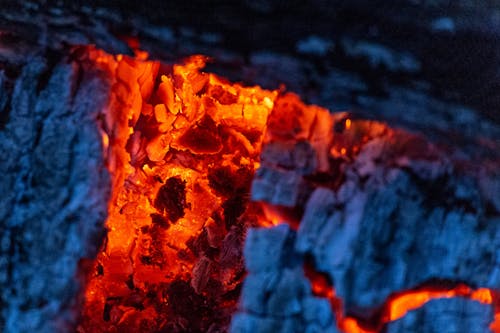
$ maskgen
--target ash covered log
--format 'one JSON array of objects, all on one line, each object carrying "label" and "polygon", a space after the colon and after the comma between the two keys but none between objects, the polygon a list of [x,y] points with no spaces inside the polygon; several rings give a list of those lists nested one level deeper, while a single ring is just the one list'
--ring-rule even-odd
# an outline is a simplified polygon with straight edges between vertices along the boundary
[{"label": "ash covered log", "polygon": [[2,52],[0,63],[0,108],[2,121],[0,129],[0,171],[2,175],[0,209],[0,299],[1,305],[0,330],[4,332],[43,332],[68,331],[74,324],[78,302],[75,297],[80,285],[77,276],[79,260],[84,257],[93,257],[104,233],[102,222],[106,215],[110,184],[103,157],[98,122],[98,113],[106,106],[109,87],[106,81],[98,73],[82,69],[83,64],[77,62],[62,53],[54,53],[50,59],[38,56],[20,55],[14,59]]},{"label": "ash covered log", "polygon": [[308,276],[304,264],[308,259],[294,249],[297,234],[286,225],[280,225],[270,229],[250,229],[245,244],[245,257],[248,273],[242,292],[239,312],[233,316],[230,331],[236,332],[364,332],[491,332],[494,310],[491,304],[483,303],[480,299],[474,300],[465,297],[437,298],[424,303],[421,307],[403,314],[400,318],[384,323],[371,323],[365,328],[343,318],[341,312],[334,313],[331,295],[327,298],[319,297],[315,291],[315,281]]},{"label": "ash covered log", "polygon": [[[354,159],[353,163],[348,163],[341,168],[346,176],[338,189],[317,188],[309,199],[298,231],[297,250],[304,253],[312,253],[315,258],[318,270],[329,273],[335,283],[337,292],[344,300],[346,308],[379,306],[390,293],[411,288],[430,280],[439,278],[466,282],[471,285],[496,289],[499,285],[497,252],[499,247],[497,211],[488,211],[493,202],[494,194],[481,192],[479,181],[482,176],[460,172],[446,157],[432,156],[407,156],[415,153],[421,143],[396,134],[392,139],[382,137],[368,142]],[[406,141],[406,153],[395,147],[395,141]],[[429,154],[433,147],[424,145],[422,153]],[[492,173],[488,178],[497,181]]]},{"label": "ash covered log", "polygon": [[[482,164],[467,158],[456,159],[419,137],[376,122],[356,121],[340,115],[332,117],[331,135],[322,137],[324,144],[313,150],[315,167],[306,172],[298,159],[288,158],[296,152],[293,142],[300,142],[300,135],[284,136],[283,123],[268,122],[267,141],[263,147],[261,167],[267,174],[285,172],[292,176],[264,181],[258,177],[253,181],[252,198],[263,201],[277,221],[287,221],[295,225],[299,219],[294,251],[303,256],[311,256],[315,264],[315,269],[328,275],[334,285],[336,294],[342,300],[344,313],[370,321],[391,295],[426,284],[439,288],[443,280],[496,290],[499,285],[498,277],[500,240],[498,230],[497,190],[498,176],[494,164]],[[278,201],[275,196],[265,196],[271,183],[279,183],[292,177],[305,188],[309,189],[301,200]],[[432,322],[430,314],[405,319],[400,323],[388,324],[388,329],[397,330],[418,317],[421,322],[415,323],[412,329],[427,327],[430,331],[439,329],[441,322]],[[441,302],[451,307],[447,316],[451,326],[465,331],[472,325],[455,308],[461,301]],[[492,316],[478,317],[477,331],[488,331]],[[303,214],[291,221],[289,213],[297,205],[306,205]],[[321,156],[328,156],[327,170],[319,168]],[[242,293],[242,311],[248,311],[244,306],[247,295]],[[429,313],[439,308],[429,304]],[[303,126],[314,133],[315,127]],[[287,114],[295,114],[297,110],[290,109]],[[289,210],[283,215],[283,206]],[[471,318],[476,316],[471,309]]]},{"label": "ash covered log", "polygon": [[[497,183],[499,178],[494,169],[467,161],[454,161],[422,138],[396,130],[375,122],[354,121],[337,116],[336,123],[329,127],[339,130],[323,137],[323,145],[317,144],[313,154],[317,167],[306,172],[298,159],[283,162],[283,156],[294,155],[294,146],[285,142],[301,139],[296,136],[292,139],[281,136],[283,129],[270,121],[268,129],[269,145],[264,145],[261,164],[263,170],[285,170],[303,184],[301,188],[316,188],[308,198],[298,231],[297,250],[303,253],[313,253],[320,270],[329,272],[347,306],[376,306],[392,292],[410,287],[438,277],[494,288],[498,285],[496,252],[498,247],[496,198],[495,190],[483,188],[481,184],[486,182]],[[257,177],[253,184],[253,198],[270,204],[292,207],[302,202],[291,201],[286,203],[263,197],[262,193],[270,193]],[[321,161],[327,154],[328,170],[321,170]],[[304,127],[316,134],[321,131],[304,123]],[[270,147],[281,147],[277,152]]]},{"label": "ash covered log", "polygon": [[67,9],[35,2],[2,2],[0,18],[0,170],[2,174],[0,208],[0,332],[66,332],[74,330],[81,306],[82,274],[88,269],[85,258],[94,258],[105,234],[104,221],[106,217],[111,185],[103,151],[100,124],[103,109],[109,105],[110,84],[102,72],[89,65],[74,46],[81,44],[98,44],[103,48],[116,53],[130,53],[128,45],[111,33],[107,25],[95,15],[85,15],[82,8],[75,12]]}]

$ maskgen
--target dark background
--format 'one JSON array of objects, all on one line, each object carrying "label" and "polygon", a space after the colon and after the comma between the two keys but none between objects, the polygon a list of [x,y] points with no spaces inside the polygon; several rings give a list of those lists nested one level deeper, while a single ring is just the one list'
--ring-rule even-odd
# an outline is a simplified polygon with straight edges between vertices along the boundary
[{"label": "dark background", "polygon": [[[381,76],[387,76],[391,80],[422,79],[431,83],[433,92],[446,98],[479,108],[491,119],[499,121],[500,83],[500,1],[448,1],[388,0],[384,1],[348,0],[300,0],[182,1],[115,1],[67,1],[65,5],[77,9],[83,6],[100,7],[122,15],[123,33],[129,27],[132,33],[142,28],[131,23],[133,19],[141,17],[152,25],[170,27],[178,35],[183,28],[196,35],[217,34],[219,46],[246,56],[261,50],[290,54],[297,54],[297,43],[313,34],[335,43],[320,60],[323,65],[334,65],[375,80]],[[365,59],[370,57],[369,53],[354,59],[346,53],[343,42],[345,38],[379,43],[393,50],[409,52],[421,62],[421,69],[409,78],[407,73],[389,73],[384,66],[368,66]]]}]

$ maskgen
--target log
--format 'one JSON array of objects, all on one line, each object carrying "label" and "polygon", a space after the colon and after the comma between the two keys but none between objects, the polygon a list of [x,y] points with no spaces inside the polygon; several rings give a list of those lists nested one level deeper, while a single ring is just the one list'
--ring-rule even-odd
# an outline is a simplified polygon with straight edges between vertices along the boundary
[{"label": "log", "polygon": [[[283,224],[270,229],[250,229],[246,240],[245,249],[246,264],[249,274],[244,282],[239,311],[233,318],[230,328],[231,332],[269,332],[273,331],[284,332],[339,332],[336,320],[332,315],[332,308],[327,299],[315,296],[309,279],[305,276],[302,268],[305,258],[298,252],[294,252],[293,246],[297,244],[295,232]],[[490,332],[490,325],[493,319],[493,306],[466,298],[457,297],[453,298],[438,298],[430,301],[400,318],[386,323],[376,331],[385,332]]]},{"label": "log", "polygon": [[111,186],[103,152],[101,133],[101,113],[108,104],[110,87],[105,75],[87,66],[74,47],[83,44],[95,44],[113,53],[131,53],[130,49],[125,42],[113,35],[105,24],[95,15],[86,15],[83,7],[74,13],[67,7],[44,6],[38,3],[5,1],[2,5],[0,21],[0,170],[2,174],[0,208],[0,332],[64,332],[73,331],[79,317],[81,302],[81,289],[87,260],[94,258],[105,236],[104,222],[106,218]]},{"label": "log", "polygon": [[[496,212],[492,216],[485,212],[488,206],[492,204],[492,193],[481,193],[479,181],[478,171],[460,172],[446,156],[431,160],[420,157],[407,157],[402,150],[393,155],[394,145],[388,144],[387,138],[382,137],[366,144],[352,164],[344,166],[346,178],[337,190],[318,187],[309,198],[297,235],[297,249],[303,253],[313,253],[318,270],[328,272],[335,284],[337,292],[347,308],[370,308],[379,306],[391,293],[412,288],[431,280],[439,278],[465,282],[470,285],[496,289],[500,283],[497,279],[498,260],[496,252],[499,245]],[[496,182],[496,176],[491,174],[488,178]],[[406,153],[415,154],[414,147]],[[391,155],[397,158],[391,163]]]},{"label": "log", "polygon": [[[302,166],[281,157],[293,155],[294,146],[283,144],[284,138],[277,136],[269,138],[270,149],[263,147],[261,166],[268,172],[285,168],[287,173],[294,173],[310,189],[294,240],[294,250],[288,251],[302,259],[311,258],[317,271],[326,273],[343,305],[341,311],[361,319],[371,321],[376,310],[387,306],[394,295],[423,286],[442,287],[444,283],[464,283],[475,288],[487,288],[498,291],[498,250],[500,243],[498,236],[498,212],[493,187],[486,189],[482,183],[498,184],[498,172],[473,160],[457,160],[420,137],[403,131],[390,129],[379,123],[349,120],[349,125],[333,135],[333,140],[323,148],[330,152],[330,177],[325,178],[314,176],[322,173],[317,168],[304,175]],[[388,332],[409,331],[440,331],[448,323],[446,330],[488,332],[492,318],[492,304],[481,304],[472,300],[454,298],[450,300],[436,300],[404,318],[385,325]],[[270,295],[278,289],[267,288],[268,275],[256,274],[250,269],[259,255],[252,255],[260,246],[248,236],[245,255],[250,275],[247,280],[253,293],[269,290]],[[268,305],[245,307],[246,302],[259,303],[243,291],[240,306],[243,314],[256,313],[267,318],[262,312]],[[252,189],[252,197],[259,200],[264,189],[260,179],[255,178]],[[340,128],[345,119],[338,118],[332,128]],[[286,265],[279,261],[275,269],[282,270]],[[277,204],[271,197],[267,203],[272,207]],[[363,139],[357,142],[356,136],[361,130]],[[236,324],[244,326],[244,320],[240,316]],[[263,289],[257,289],[259,277]],[[292,222],[283,215],[281,221]],[[447,319],[433,320],[442,315]],[[268,134],[274,130],[271,123]],[[340,146],[343,153],[336,153]],[[286,309],[286,300],[281,307]],[[280,243],[273,241],[273,247]]]},{"label": "log", "polygon": [[26,59],[15,65],[16,77],[9,76],[9,69],[14,63],[4,61],[0,64],[10,67],[0,69],[1,112],[4,122],[0,130],[0,171],[3,177],[0,188],[3,194],[0,203],[0,297],[2,312],[0,319],[0,332],[42,332],[69,331],[78,316],[74,309],[79,303],[76,297],[80,284],[77,278],[80,258],[93,258],[104,234],[103,222],[106,216],[110,185],[103,157],[98,122],[98,114],[107,104],[108,84],[96,73],[83,70],[82,65],[61,54],[60,58],[51,58],[52,64],[42,57],[21,55]]},{"label": "log", "polygon": [[[94,256],[101,242],[108,198],[109,181],[101,151],[98,113],[107,103],[107,82],[97,73],[89,73],[71,50],[73,45],[92,44],[112,53],[131,54],[131,48],[116,34],[129,33],[141,37],[142,47],[157,59],[172,60],[194,52],[217,57],[213,69],[250,84],[260,83],[274,89],[282,82],[306,99],[339,110],[354,108],[354,115],[385,120],[424,134],[427,139],[449,146],[435,156],[412,156],[413,144],[400,151],[390,151],[395,142],[385,134],[372,137],[353,158],[341,156],[338,145],[335,158],[330,158],[330,141],[321,135],[312,141],[270,142],[264,147],[262,168],[254,184],[253,198],[282,206],[306,208],[298,231],[286,231],[286,251],[277,262],[266,263],[266,274],[248,266],[250,275],[241,300],[244,305],[249,293],[280,291],[268,299],[247,305],[233,318],[233,330],[336,331],[336,323],[326,301],[312,294],[300,267],[305,255],[313,256],[317,269],[328,274],[345,304],[345,310],[361,317],[384,302],[389,295],[441,277],[473,286],[497,288],[500,275],[497,227],[500,215],[499,130],[496,108],[497,93],[484,94],[482,84],[495,88],[498,55],[485,52],[473,42],[477,36],[494,41],[487,33],[437,35],[444,49],[450,44],[479,52],[480,61],[465,62],[459,88],[447,81],[434,85],[442,77],[453,77],[454,67],[433,76],[433,70],[449,63],[450,53],[466,60],[470,52],[447,51],[440,57],[419,50],[415,56],[423,69],[415,74],[389,64],[370,65],[374,54],[366,51],[366,41],[357,42],[350,34],[322,55],[300,47],[312,31],[299,28],[321,9],[322,0],[301,6],[311,15],[292,13],[275,29],[275,15],[262,15],[262,10],[280,15],[280,2],[268,1],[255,10],[265,23],[252,30],[224,10],[211,9],[215,20],[232,26],[228,34],[211,27],[204,6],[197,3],[198,9],[159,12],[157,4],[138,7],[145,16],[138,16],[135,8],[101,3],[99,7],[65,3],[60,6],[8,0],[0,13],[0,167],[2,174],[0,208],[0,332],[48,332],[72,330],[77,316],[79,282],[75,280],[79,259]],[[456,300],[436,302],[453,311],[447,320],[463,330],[472,329],[469,316],[483,332],[491,318],[489,307],[481,305],[486,315],[475,315],[476,304],[459,306]],[[402,325],[410,331],[441,329],[434,319],[441,307],[432,304],[423,308],[416,325],[410,315],[387,325],[389,330],[398,331]],[[397,46],[402,41],[384,33],[367,48],[398,58]],[[342,18],[343,12],[330,6],[314,29],[316,34],[324,32],[332,15]],[[386,24],[384,30],[398,31],[402,24],[379,9],[373,17]],[[409,35],[428,37],[428,29],[416,29],[415,15],[404,15]],[[286,36],[290,50],[284,51],[272,43],[269,34]],[[233,240],[228,236],[224,244],[228,266],[238,256],[231,254]],[[463,83],[475,78],[471,106]],[[239,19],[255,4],[237,3]],[[408,50],[418,49],[422,44],[404,36]],[[233,48],[226,43],[243,35],[247,36]],[[262,289],[262,281],[267,278],[274,289]],[[373,5],[364,4],[362,12],[372,14]],[[451,99],[433,92],[450,90]],[[193,289],[202,288],[206,281],[196,280]],[[162,21],[153,22],[146,17],[153,13]],[[338,114],[337,123],[345,125],[345,115]],[[200,263],[197,269],[204,272],[210,268]],[[355,10],[344,4],[352,15],[357,18]],[[286,288],[290,282],[298,287],[292,290]],[[198,19],[190,22],[194,10]],[[325,131],[317,127],[312,135]],[[408,136],[396,137],[405,143]],[[470,12],[460,9],[457,16]],[[210,34],[192,33],[197,29]],[[282,259],[289,256],[297,262]],[[497,43],[488,43],[493,50]]]}]

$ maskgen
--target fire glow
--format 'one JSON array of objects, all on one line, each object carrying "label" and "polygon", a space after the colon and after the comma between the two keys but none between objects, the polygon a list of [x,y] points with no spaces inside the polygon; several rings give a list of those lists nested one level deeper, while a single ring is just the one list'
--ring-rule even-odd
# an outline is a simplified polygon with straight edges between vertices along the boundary
[{"label": "fire glow", "polygon": [[[314,295],[326,298],[330,301],[331,307],[337,318],[339,329],[346,333],[372,333],[379,332],[384,324],[400,319],[410,311],[418,309],[433,299],[460,297],[468,298],[484,304],[496,304],[498,296],[489,289],[483,288],[473,289],[463,284],[456,284],[455,286],[447,288],[443,287],[428,286],[395,294],[390,297],[382,307],[381,315],[373,322],[363,324],[355,318],[349,316],[345,316],[342,306],[342,300],[336,297],[334,288],[329,283],[328,279],[322,274],[316,272],[306,264],[304,268],[307,276],[311,282],[312,291]],[[496,313],[493,323],[489,326],[492,332],[499,332],[499,317]]]},{"label": "fire glow", "polygon": [[[171,66],[147,59],[147,53],[138,51],[135,58],[120,55],[114,56],[92,48],[85,48],[85,57],[108,75],[111,87],[109,108],[103,114],[102,137],[108,169],[112,177],[112,193],[108,208],[107,237],[88,275],[79,332],[162,332],[225,331],[236,308],[241,284],[245,275],[241,248],[247,227],[269,227],[288,217],[267,206],[248,200],[251,182],[258,167],[262,144],[276,140],[309,140],[313,145],[325,142],[294,132],[294,122],[322,123],[326,131],[332,131],[334,119],[327,110],[314,106],[305,106],[296,95],[232,84],[216,75],[202,72],[206,59],[202,56],[192,56],[184,64]],[[466,297],[487,304],[496,304],[491,291],[486,289],[473,290],[464,284],[448,290],[424,289],[404,292],[388,299],[377,326],[395,320],[435,298]],[[364,329],[355,318],[344,316],[341,301],[335,297],[334,289],[324,280],[311,272],[310,277],[313,293],[330,299],[340,329],[347,333],[376,332]],[[359,152],[359,146],[351,145],[332,134],[330,154],[336,158],[349,158]],[[363,124],[338,114],[335,119],[343,117],[343,131],[361,138],[367,133]],[[270,123],[276,130],[272,135],[265,131]]]},{"label": "fire glow", "polygon": [[227,326],[237,302],[239,287],[244,274],[241,252],[244,230],[251,226],[263,226],[270,224],[256,206],[248,203],[248,191],[254,171],[258,166],[260,147],[266,122],[277,93],[260,89],[229,85],[216,76],[200,72],[205,60],[202,56],[191,57],[184,65],[166,66],[158,62],[145,60],[143,52],[138,60],[123,56],[115,57],[96,50],[90,50],[89,57],[109,75],[112,85],[110,106],[105,115],[103,126],[103,145],[106,149],[108,167],[114,181],[106,225],[108,232],[106,242],[95,263],[95,270],[87,284],[81,332],[108,332],[114,327],[131,331],[207,331]]}]

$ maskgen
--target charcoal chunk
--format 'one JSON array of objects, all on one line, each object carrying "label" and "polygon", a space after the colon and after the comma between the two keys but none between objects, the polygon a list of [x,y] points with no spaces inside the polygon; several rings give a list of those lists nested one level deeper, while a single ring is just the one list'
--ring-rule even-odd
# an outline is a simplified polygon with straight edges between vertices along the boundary
[{"label": "charcoal chunk", "polygon": [[173,223],[177,222],[181,218],[185,215],[184,209],[188,207],[186,200],[186,182],[182,180],[179,176],[173,177],[166,180],[165,184],[161,187],[154,202],[154,207],[162,213],[165,213],[169,221]]},{"label": "charcoal chunk", "polygon": [[229,230],[231,226],[235,224],[237,220],[244,212],[246,208],[248,201],[241,195],[236,195],[231,197],[222,204],[224,211],[224,217],[226,225],[226,229]]},{"label": "charcoal chunk", "polygon": [[200,332],[207,331],[207,328],[203,328],[202,318],[213,313],[211,305],[204,296],[198,294],[188,281],[176,280],[166,288],[166,295],[168,299],[170,311],[172,310],[173,318],[178,317],[174,320],[170,320],[169,323],[174,323],[177,321],[184,321],[187,326],[182,329],[162,330],[166,332]]},{"label": "charcoal chunk", "polygon": [[246,167],[242,167],[233,172],[229,166],[221,166],[208,169],[208,174],[209,186],[219,194],[226,196],[231,196],[239,193],[243,193],[249,191],[249,185],[253,177],[253,173],[251,169]]},{"label": "charcoal chunk", "polygon": [[222,167],[210,168],[208,171],[208,176],[209,186],[213,189],[219,194],[228,196],[232,194],[234,190],[234,184],[233,179],[234,177],[229,166],[220,166]]},{"label": "charcoal chunk", "polygon": [[206,115],[198,122],[193,126],[180,138],[179,143],[183,146],[187,148],[192,152],[196,154],[211,154],[218,153],[222,148],[222,144],[220,136],[219,136],[217,127],[213,119],[210,116]]},{"label": "charcoal chunk", "polygon": [[162,215],[153,213],[153,214],[149,215],[151,216],[153,225],[159,226],[159,227],[164,229],[168,229],[169,225],[169,221]]},{"label": "charcoal chunk", "polygon": [[228,91],[224,89],[219,85],[215,85],[211,87],[210,92],[211,96],[217,100],[220,104],[224,105],[228,105],[233,104],[237,102],[238,96],[233,94]]}]

